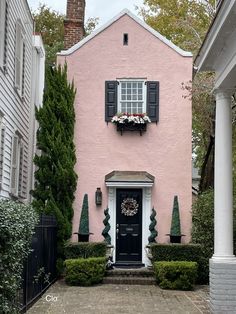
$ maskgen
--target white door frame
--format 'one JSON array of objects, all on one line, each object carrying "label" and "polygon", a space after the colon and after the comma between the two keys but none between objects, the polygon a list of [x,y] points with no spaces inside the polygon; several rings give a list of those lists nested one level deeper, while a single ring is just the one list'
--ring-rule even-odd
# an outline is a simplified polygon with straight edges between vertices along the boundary
[{"label": "white door frame", "polygon": [[110,228],[111,243],[114,247],[113,254],[113,261],[116,262],[116,250],[115,246],[116,242],[116,192],[117,188],[127,188],[131,189],[134,188],[138,188],[142,189],[142,200],[143,204],[142,209],[142,263],[146,266],[152,265],[146,254],[145,248],[148,243],[148,238],[150,234],[149,228],[150,222],[151,208],[152,210],[151,203],[151,191],[152,183],[145,183],[139,184],[135,183],[124,184],[126,183],[115,185],[115,183],[107,183],[108,189],[108,205],[110,218],[110,222],[111,230]]}]

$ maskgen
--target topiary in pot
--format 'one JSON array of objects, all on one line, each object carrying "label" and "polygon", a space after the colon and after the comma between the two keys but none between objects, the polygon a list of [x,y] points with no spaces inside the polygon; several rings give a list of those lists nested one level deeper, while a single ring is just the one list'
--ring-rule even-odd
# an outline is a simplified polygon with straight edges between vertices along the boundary
[{"label": "topiary in pot", "polygon": [[88,194],[85,194],[84,196],[82,208],[80,220],[78,235],[79,242],[89,242],[89,234],[90,236],[89,228],[89,224],[88,201]]},{"label": "topiary in pot", "polygon": [[180,217],[179,213],[179,209],[178,196],[174,196],[174,201],[173,205],[172,216],[171,227],[169,237],[170,235],[170,242],[173,243],[181,243],[181,237],[183,236],[181,233]]},{"label": "topiary in pot", "polygon": [[103,238],[104,236],[104,240],[109,246],[111,243],[111,238],[109,234],[109,231],[111,227],[110,228],[109,218],[110,220],[109,210],[107,207],[104,211],[105,219],[103,221],[104,226],[105,226],[102,232]]},{"label": "topiary in pot", "polygon": [[158,233],[155,228],[155,227],[157,223],[156,218],[155,220],[156,212],[154,208],[153,206],[152,211],[150,218],[151,222],[149,226],[150,236],[149,235],[148,240],[149,244],[154,243],[156,243],[156,238],[158,234]]}]

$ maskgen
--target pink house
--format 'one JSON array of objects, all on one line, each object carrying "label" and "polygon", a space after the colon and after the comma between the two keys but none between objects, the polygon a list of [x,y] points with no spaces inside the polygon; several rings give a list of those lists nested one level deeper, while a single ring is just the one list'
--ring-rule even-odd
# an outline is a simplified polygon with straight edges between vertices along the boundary
[{"label": "pink house", "polygon": [[[73,79],[77,90],[75,102],[76,122],[74,142],[76,146],[78,183],[74,205],[73,233],[78,231],[81,208],[84,194],[88,193],[89,205],[90,233],[92,231],[91,241],[102,241],[104,210],[108,206],[110,217],[110,230],[111,242],[114,247],[114,260],[118,263],[138,263],[149,264],[144,248],[148,243],[151,210],[153,205],[157,213],[158,242],[163,243],[170,241],[167,235],[170,230],[171,218],[174,195],[178,195],[179,200],[182,232],[185,236],[183,242],[190,241],[191,221],[191,202],[192,198],[191,179],[191,101],[183,96],[187,94],[182,88],[182,83],[188,83],[192,76],[192,54],[180,49],[127,10],[123,10],[105,25],[90,35],[58,54],[58,64],[67,62],[69,79]],[[112,123],[113,116],[123,112],[131,114],[146,113],[152,122],[141,125],[140,131],[140,124],[130,127]],[[95,194],[98,187],[102,192],[102,205],[96,205]],[[76,19],[68,15],[68,7],[75,4],[68,1],[67,13],[68,21]],[[82,27],[78,19],[77,27]],[[77,241],[77,236],[73,235],[73,240]]]}]

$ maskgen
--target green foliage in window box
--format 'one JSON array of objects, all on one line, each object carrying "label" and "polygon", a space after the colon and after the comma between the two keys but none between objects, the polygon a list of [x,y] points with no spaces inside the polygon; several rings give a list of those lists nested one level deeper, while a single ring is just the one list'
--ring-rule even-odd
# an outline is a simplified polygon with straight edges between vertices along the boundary
[{"label": "green foliage in window box", "polygon": [[172,261],[168,262],[164,261],[154,262],[154,270],[157,282],[160,287],[164,289],[187,290],[192,290],[197,276],[197,268],[198,266],[196,262],[178,261]]},{"label": "green foliage in window box", "polygon": [[71,259],[65,260],[65,280],[67,284],[73,285],[90,286],[94,284],[100,283],[102,281],[105,274],[106,264],[106,258],[102,257],[97,257],[92,258],[89,258],[85,259],[81,258],[77,259]]},{"label": "green foliage in window box", "polygon": [[208,259],[206,259],[203,253],[203,247],[199,244],[159,244],[151,244],[150,247],[151,253],[153,258],[153,262],[158,261],[190,261],[197,262],[199,266],[198,269],[198,273],[197,282],[200,284],[204,284],[208,282]]},{"label": "green foliage in window box", "polygon": [[74,242],[68,242],[65,246],[65,255],[66,259],[81,258],[100,257],[105,257],[106,255],[107,244],[104,242],[78,242],[72,243]]},{"label": "green foliage in window box", "polygon": [[38,220],[38,216],[30,205],[26,205],[9,200],[0,200],[0,275],[0,313],[18,313],[19,309],[19,304],[17,304],[17,295],[21,284],[24,261],[27,257],[31,250],[30,247],[31,241],[35,226]]}]

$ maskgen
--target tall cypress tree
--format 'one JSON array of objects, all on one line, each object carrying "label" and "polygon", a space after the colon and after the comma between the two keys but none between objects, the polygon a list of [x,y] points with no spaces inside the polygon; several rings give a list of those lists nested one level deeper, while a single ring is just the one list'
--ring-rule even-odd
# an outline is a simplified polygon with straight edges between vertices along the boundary
[{"label": "tall cypress tree", "polygon": [[33,203],[34,207],[40,212],[55,215],[58,225],[58,256],[62,258],[64,242],[71,236],[71,223],[73,215],[73,210],[72,205],[74,198],[74,193],[76,188],[77,176],[74,170],[76,160],[75,151],[75,147],[73,142],[75,118],[74,106],[75,90],[74,85],[67,81],[67,70],[66,65],[63,69],[59,66],[58,68],[46,68],[46,84],[43,101],[43,106],[36,110],[36,118],[39,124],[37,135],[37,147],[41,153],[35,155],[34,162],[36,166],[35,179],[36,179],[35,188],[32,192],[34,198]]}]

